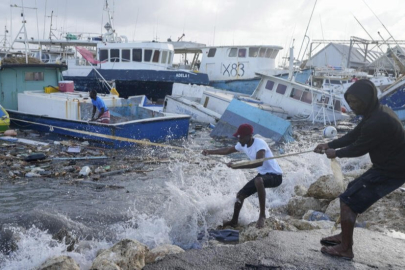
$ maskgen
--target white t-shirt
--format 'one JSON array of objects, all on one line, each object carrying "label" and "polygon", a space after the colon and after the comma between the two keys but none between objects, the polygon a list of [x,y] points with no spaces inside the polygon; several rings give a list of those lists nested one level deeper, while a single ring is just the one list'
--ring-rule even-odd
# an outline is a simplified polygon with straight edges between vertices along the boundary
[{"label": "white t-shirt", "polygon": [[[273,157],[273,154],[265,141],[259,138],[254,138],[254,140],[253,144],[249,147],[246,146],[248,145],[242,146],[239,142],[235,145],[235,149],[240,152],[244,152],[248,157],[251,160],[256,160],[256,156],[258,151],[263,150],[265,150],[265,158]],[[282,171],[280,167],[275,159],[270,159],[272,160],[268,160],[264,161],[262,166],[258,167],[257,168],[259,174],[273,173],[275,174],[282,175]]]}]

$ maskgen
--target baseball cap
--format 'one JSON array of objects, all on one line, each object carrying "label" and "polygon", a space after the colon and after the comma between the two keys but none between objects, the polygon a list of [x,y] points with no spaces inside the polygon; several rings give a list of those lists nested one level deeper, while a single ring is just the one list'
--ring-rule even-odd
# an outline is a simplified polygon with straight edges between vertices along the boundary
[{"label": "baseball cap", "polygon": [[251,125],[247,124],[243,124],[239,126],[237,131],[232,135],[235,137],[237,137],[251,135],[253,134],[253,127]]}]

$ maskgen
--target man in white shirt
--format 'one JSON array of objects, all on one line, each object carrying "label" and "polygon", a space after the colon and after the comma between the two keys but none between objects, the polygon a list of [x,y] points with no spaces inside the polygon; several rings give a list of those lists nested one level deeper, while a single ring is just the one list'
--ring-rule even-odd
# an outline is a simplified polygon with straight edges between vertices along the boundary
[{"label": "man in white shirt", "polygon": [[[266,219],[265,208],[265,201],[266,195],[265,188],[274,188],[278,186],[282,183],[282,171],[276,160],[272,159],[273,160],[260,161],[254,164],[247,165],[238,167],[238,169],[257,168],[258,174],[243,187],[237,194],[237,199],[234,206],[234,211],[232,219],[223,223],[224,226],[231,226],[233,227],[237,225],[240,211],[246,198],[257,192],[259,200],[260,210],[259,218],[256,224],[256,228],[262,228]],[[273,157],[273,154],[265,141],[259,138],[253,138],[253,127],[248,124],[241,124],[233,136],[237,137],[239,141],[235,146],[213,150],[203,150],[202,155],[226,155],[237,152],[244,152],[249,158],[251,160]],[[228,163],[227,166],[232,168],[232,163]]]}]

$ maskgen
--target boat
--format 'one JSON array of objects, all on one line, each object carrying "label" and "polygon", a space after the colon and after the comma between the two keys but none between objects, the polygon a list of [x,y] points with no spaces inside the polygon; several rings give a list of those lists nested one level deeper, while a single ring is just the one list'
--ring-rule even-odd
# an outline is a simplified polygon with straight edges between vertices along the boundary
[{"label": "boat", "polygon": [[67,65],[55,64],[3,64],[0,69],[1,91],[0,102],[9,114],[12,125],[19,128],[26,128],[58,134],[91,141],[105,147],[119,148],[142,144],[148,144],[153,145],[158,142],[164,142],[188,137],[190,116],[158,112],[147,108],[145,104],[145,97],[134,96],[126,99],[110,94],[97,94],[103,99],[110,111],[111,120],[108,124],[104,123],[90,122],[91,115],[93,106],[88,93],[76,91],[71,92],[49,91],[57,87],[51,87],[58,85],[62,77],[62,71],[67,69]]},{"label": "boat", "polygon": [[405,107],[405,76],[401,76],[403,77],[398,78],[391,86],[387,87],[383,93],[379,96],[379,99],[381,103],[388,106],[392,108],[396,108]]},{"label": "boat", "polygon": [[[230,46],[209,46],[205,47],[189,48],[188,51],[183,50],[184,58],[188,65],[184,65],[193,70],[197,70],[208,75],[209,81],[209,85],[215,88],[249,95],[253,93],[258,84],[261,79],[255,74],[258,72],[273,75],[284,73],[284,71],[275,67],[275,59],[282,47],[273,45],[234,45]],[[192,55],[192,60],[188,63],[187,53]]]},{"label": "boat", "polygon": [[[102,82],[106,81],[117,89],[120,96],[124,98],[137,95],[146,95],[148,99],[156,103],[162,103],[165,96],[171,94],[173,83],[199,84],[208,85],[209,81],[207,74],[190,70],[176,68],[173,64],[174,50],[173,42],[163,42],[149,41],[129,42],[126,36],[118,35],[114,28],[113,20],[106,0],[105,10],[108,16],[108,21],[104,27],[107,32],[102,35],[85,37],[78,34],[66,33],[63,38],[53,39],[51,34],[48,40],[38,40],[34,39],[26,41],[30,44],[39,45],[45,49],[33,55],[47,63],[56,63],[51,60],[67,64],[69,68],[62,73],[65,80],[75,81],[75,91],[82,91],[87,92],[95,88],[99,93],[109,93],[110,88]],[[81,57],[76,48],[82,46],[91,53],[95,61],[87,61],[85,57]]]},{"label": "boat", "polygon": [[0,132],[4,132],[4,131],[8,130],[10,124],[10,120],[9,115],[5,109],[0,105]]}]

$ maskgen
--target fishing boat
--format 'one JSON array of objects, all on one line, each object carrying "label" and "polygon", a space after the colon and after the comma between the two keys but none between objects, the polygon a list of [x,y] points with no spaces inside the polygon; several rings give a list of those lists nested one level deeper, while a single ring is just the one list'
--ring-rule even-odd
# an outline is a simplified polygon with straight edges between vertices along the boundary
[{"label": "fishing boat", "polygon": [[93,107],[88,93],[75,91],[63,92],[55,90],[49,91],[57,87],[51,87],[59,84],[62,77],[62,71],[67,69],[67,65],[49,64],[7,64],[3,63],[0,70],[1,92],[0,102],[8,112],[10,116],[11,124],[19,128],[27,128],[64,135],[91,141],[106,147],[120,148],[140,144],[150,144],[188,137],[188,133],[190,116],[158,112],[147,108],[145,104],[145,97],[134,96],[126,99],[110,94],[99,94],[109,109],[111,116],[110,123],[89,122]]},{"label": "fishing boat", "polygon": [[5,131],[9,128],[10,122],[9,115],[5,109],[0,105],[0,132],[4,132]]},{"label": "fishing boat", "polygon": [[[31,44],[40,45],[41,51],[34,55],[47,63],[56,63],[52,60],[67,64],[69,68],[62,72],[64,79],[74,81],[76,91],[82,91],[87,92],[94,89],[101,93],[109,93],[110,88],[102,82],[106,81],[118,89],[120,96],[124,98],[137,95],[145,95],[154,102],[162,103],[165,96],[171,94],[173,83],[199,84],[208,85],[208,75],[201,72],[176,68],[173,64],[174,47],[172,42],[158,42],[154,41],[134,42],[129,42],[126,36],[118,35],[114,27],[113,20],[106,0],[105,9],[108,16],[108,21],[104,26],[106,33],[96,36],[85,38],[79,34],[66,33],[61,39],[52,39],[52,34],[48,40],[26,40]],[[95,61],[89,61],[75,49],[79,46],[83,47],[91,53]]]},{"label": "fishing boat", "polygon": [[383,93],[379,96],[379,99],[381,103],[388,106],[392,108],[396,108],[405,107],[405,76],[401,76],[403,77],[398,78],[391,86],[387,87]]}]

